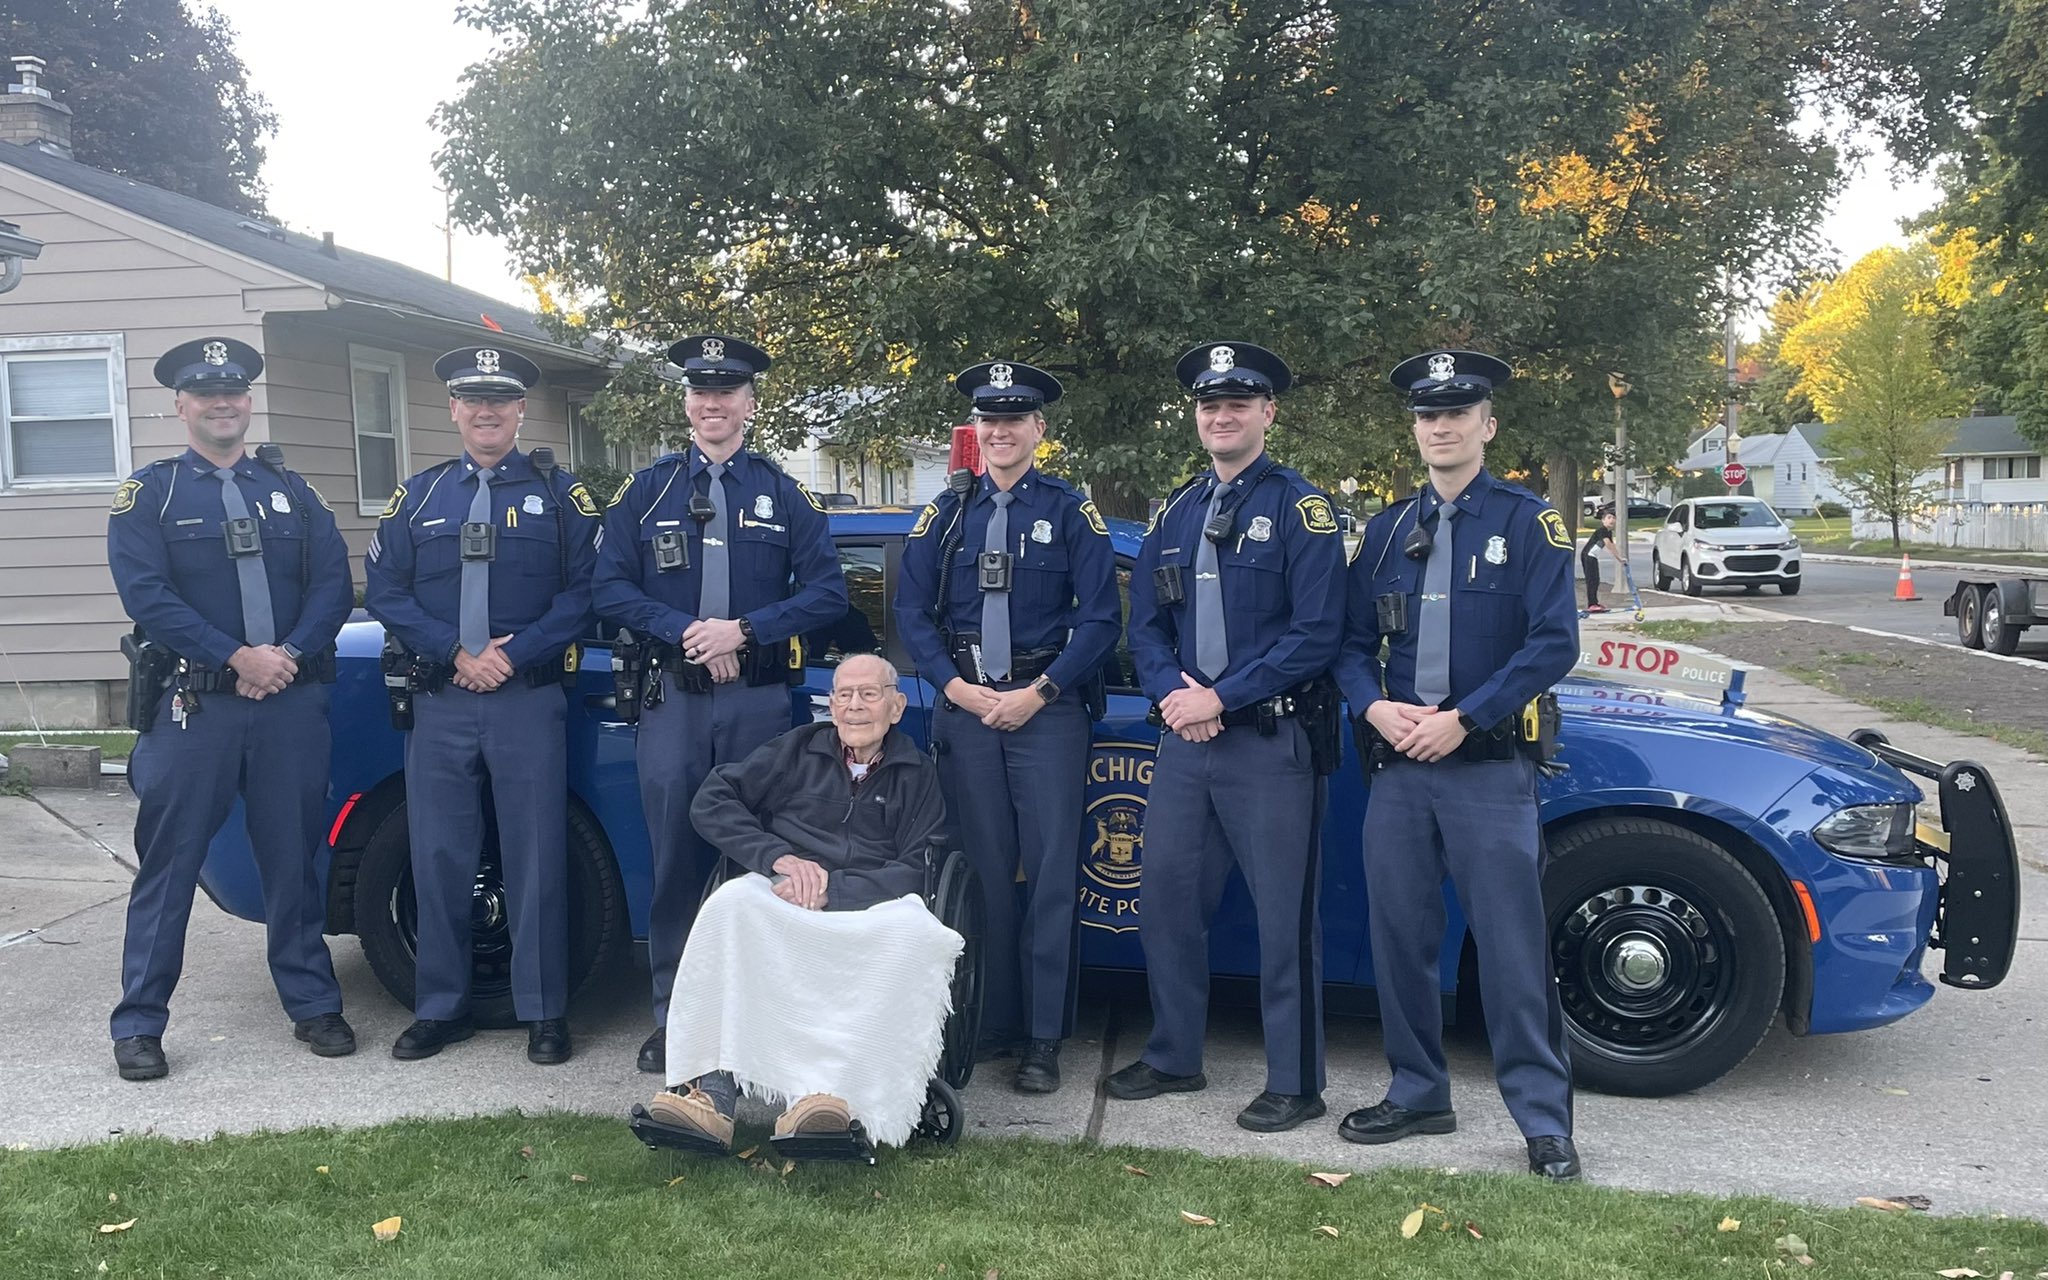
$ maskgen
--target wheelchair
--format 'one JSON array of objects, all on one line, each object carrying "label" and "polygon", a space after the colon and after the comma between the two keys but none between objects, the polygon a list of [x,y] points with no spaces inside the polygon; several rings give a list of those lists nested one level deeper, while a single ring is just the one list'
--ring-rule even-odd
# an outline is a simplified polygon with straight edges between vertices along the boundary
[{"label": "wheelchair", "polygon": [[[910,1141],[952,1146],[965,1129],[965,1114],[960,1094],[974,1072],[983,998],[984,907],[977,875],[963,851],[948,847],[943,837],[934,836],[922,852],[924,879],[922,898],[937,920],[961,935],[965,944],[950,979],[952,1010],[943,1028],[939,1069],[928,1085],[922,1113]],[[770,1137],[771,1150],[785,1159],[875,1163],[874,1146],[856,1117],[846,1134],[789,1134]],[[696,1134],[655,1120],[638,1102],[631,1109],[629,1125],[636,1138],[650,1148],[724,1154]],[[706,881],[704,900],[725,883],[747,871],[729,859],[722,859]]]}]

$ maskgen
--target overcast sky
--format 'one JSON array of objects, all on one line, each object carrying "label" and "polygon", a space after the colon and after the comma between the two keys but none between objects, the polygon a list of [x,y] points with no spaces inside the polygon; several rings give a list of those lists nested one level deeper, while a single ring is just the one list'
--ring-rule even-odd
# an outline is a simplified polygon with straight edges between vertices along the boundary
[{"label": "overcast sky", "polygon": [[[303,233],[333,232],[340,243],[440,275],[446,260],[442,202],[431,160],[442,139],[428,121],[437,104],[456,95],[460,71],[489,51],[489,37],[454,22],[455,0],[356,0],[345,9],[268,0],[198,0],[226,14],[238,33],[238,46],[254,88],[268,99],[279,120],[264,169],[272,213]],[[1900,240],[1897,219],[1925,210],[1935,199],[1931,182],[1895,182],[1881,161],[1874,161],[1845,189],[1825,227],[1844,267],[1878,245]],[[455,282],[522,306],[532,302],[499,243],[458,232],[452,245]]]}]

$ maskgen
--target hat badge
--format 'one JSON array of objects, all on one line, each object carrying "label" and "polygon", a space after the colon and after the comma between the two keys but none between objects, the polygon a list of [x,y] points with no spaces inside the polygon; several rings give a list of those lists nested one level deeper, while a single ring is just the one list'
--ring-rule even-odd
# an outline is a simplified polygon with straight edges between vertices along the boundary
[{"label": "hat badge", "polygon": [[1218,373],[1226,373],[1237,365],[1236,351],[1228,345],[1219,345],[1212,348],[1209,354],[1210,369]]},{"label": "hat badge", "polygon": [[720,361],[724,359],[725,351],[723,340],[715,338],[708,338],[701,343],[701,357],[708,361]]},{"label": "hat badge", "polygon": [[228,350],[224,342],[214,341],[205,344],[202,349],[202,357],[205,363],[216,366],[222,366],[226,364],[228,356]]},{"label": "hat badge", "polygon": [[1448,353],[1439,353],[1430,357],[1428,364],[1428,374],[1433,380],[1444,381],[1453,378],[1456,372],[1456,364],[1455,357]]},{"label": "hat badge", "polygon": [[475,356],[475,366],[478,372],[485,374],[495,374],[499,372],[501,367],[501,354],[495,349],[479,349]]},{"label": "hat badge", "polygon": [[1006,363],[996,363],[989,369],[989,385],[995,389],[1002,390],[1011,388],[1014,384],[1014,373],[1012,367]]}]

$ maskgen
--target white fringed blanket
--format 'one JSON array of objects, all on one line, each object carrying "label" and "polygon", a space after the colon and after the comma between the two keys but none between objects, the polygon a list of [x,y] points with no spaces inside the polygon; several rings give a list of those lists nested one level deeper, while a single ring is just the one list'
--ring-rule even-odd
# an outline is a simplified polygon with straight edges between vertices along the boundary
[{"label": "white fringed blanket", "polygon": [[752,873],[725,883],[703,904],[681,958],[667,1022],[667,1074],[671,1085],[720,1069],[731,1072],[743,1090],[780,1105],[812,1092],[843,1097],[874,1141],[901,1146],[912,1133],[941,1054],[943,1026],[951,1010],[950,979],[965,942],[939,922],[915,895],[850,912],[809,911],[775,897],[768,878]]}]

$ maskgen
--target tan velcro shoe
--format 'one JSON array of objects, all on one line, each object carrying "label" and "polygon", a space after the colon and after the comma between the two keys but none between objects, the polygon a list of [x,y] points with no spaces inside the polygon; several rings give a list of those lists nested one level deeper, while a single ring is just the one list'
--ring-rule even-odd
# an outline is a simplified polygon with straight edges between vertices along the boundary
[{"label": "tan velcro shoe", "polygon": [[831,1094],[811,1094],[798,1099],[775,1120],[774,1132],[777,1137],[798,1134],[844,1134],[850,1129],[852,1118],[850,1106],[845,1100]]},{"label": "tan velcro shoe", "polygon": [[720,1113],[710,1095],[692,1084],[686,1093],[667,1091],[657,1094],[646,1108],[649,1117],[661,1124],[695,1133],[715,1144],[726,1148],[730,1147],[734,1131],[733,1119]]}]

